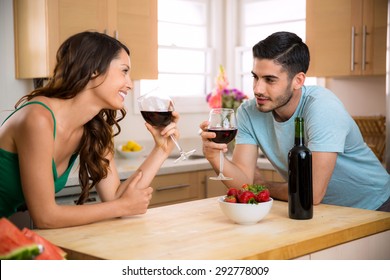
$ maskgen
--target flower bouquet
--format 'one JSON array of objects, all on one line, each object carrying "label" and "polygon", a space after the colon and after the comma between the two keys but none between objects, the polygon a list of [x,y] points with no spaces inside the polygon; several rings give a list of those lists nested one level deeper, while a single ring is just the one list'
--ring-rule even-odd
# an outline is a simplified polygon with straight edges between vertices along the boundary
[{"label": "flower bouquet", "polygon": [[210,108],[230,108],[236,110],[244,100],[249,98],[243,93],[239,90],[235,88],[228,88],[229,83],[226,76],[223,66],[220,65],[219,74],[216,79],[216,86],[213,91],[207,94],[206,99],[208,103]]}]

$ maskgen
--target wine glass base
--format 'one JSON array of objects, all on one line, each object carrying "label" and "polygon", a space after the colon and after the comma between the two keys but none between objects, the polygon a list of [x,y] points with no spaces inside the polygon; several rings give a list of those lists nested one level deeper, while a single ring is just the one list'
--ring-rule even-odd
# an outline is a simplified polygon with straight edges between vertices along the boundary
[{"label": "wine glass base", "polygon": [[180,157],[175,160],[174,163],[176,163],[183,160],[187,160],[190,156],[196,152],[196,149],[194,149],[192,150],[187,152],[183,152],[181,153]]},{"label": "wine glass base", "polygon": [[210,180],[233,180],[233,178],[227,177],[226,177],[223,175],[219,174],[218,176],[214,177],[209,177]]}]

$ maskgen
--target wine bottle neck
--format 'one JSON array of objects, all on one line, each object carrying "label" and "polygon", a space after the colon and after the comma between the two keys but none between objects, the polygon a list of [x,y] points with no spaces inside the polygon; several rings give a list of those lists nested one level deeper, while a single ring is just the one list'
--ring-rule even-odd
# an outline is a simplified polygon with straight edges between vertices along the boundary
[{"label": "wine bottle neck", "polygon": [[304,141],[304,137],[295,137],[295,146],[303,146],[305,144]]},{"label": "wine bottle neck", "polygon": [[305,141],[304,136],[304,122],[303,118],[301,118],[297,117],[295,120],[295,145],[298,146],[303,146]]}]

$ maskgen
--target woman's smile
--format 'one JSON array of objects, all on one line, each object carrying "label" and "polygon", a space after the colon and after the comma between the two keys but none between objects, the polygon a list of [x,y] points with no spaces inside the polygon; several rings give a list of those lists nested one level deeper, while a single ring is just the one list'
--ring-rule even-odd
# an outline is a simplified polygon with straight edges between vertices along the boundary
[{"label": "woman's smile", "polygon": [[119,95],[122,97],[123,101],[124,101],[127,94],[126,92],[120,91],[119,90]]}]

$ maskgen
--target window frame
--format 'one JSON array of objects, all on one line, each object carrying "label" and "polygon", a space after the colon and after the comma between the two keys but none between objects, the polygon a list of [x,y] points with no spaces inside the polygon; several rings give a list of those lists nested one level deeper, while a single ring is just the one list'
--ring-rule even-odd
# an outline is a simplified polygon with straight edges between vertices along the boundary
[{"label": "window frame", "polygon": [[[245,26],[244,19],[245,16],[244,13],[245,10],[244,5],[248,3],[259,2],[252,0],[238,0],[239,2],[237,10],[238,16],[237,24],[239,32],[238,34],[240,35],[238,39],[239,44],[235,48],[235,55],[234,53],[235,61],[234,76],[239,88],[240,88],[247,94],[249,98],[253,97],[253,91],[247,92],[249,91],[244,89],[249,86],[244,84],[244,78],[252,75],[250,71],[251,69],[246,70],[242,70],[243,62],[241,58],[246,51],[251,50],[252,46],[246,46],[245,44],[246,38],[244,38],[245,28],[252,28],[255,26],[259,27],[264,26],[270,26],[289,23],[290,22],[300,22],[300,20],[294,19],[284,21],[266,22],[261,23],[257,24],[252,24]],[[306,84],[321,84],[322,81],[314,77],[307,77],[305,83]],[[306,34],[297,34],[305,41]],[[301,20],[306,21],[306,17]],[[260,0],[263,1],[270,1],[268,0]]]},{"label": "window frame", "polygon": [[[199,113],[208,112],[209,108],[206,99],[207,93],[211,91],[214,85],[214,78],[217,74],[217,60],[223,60],[218,54],[220,49],[223,45],[221,42],[223,38],[223,32],[217,32],[218,26],[222,26],[224,0],[204,0],[207,5],[207,41],[207,47],[203,48],[194,48],[175,46],[158,45],[158,49],[171,48],[181,50],[187,50],[192,49],[202,51],[205,53],[206,65],[206,72],[202,73],[205,78],[205,91],[202,95],[192,96],[194,95],[182,96],[171,96],[175,104],[175,108],[180,114],[193,113]],[[133,102],[134,112],[139,113],[137,99],[141,94],[144,94],[158,87],[158,80],[141,80],[137,81],[134,81]],[[194,74],[198,75],[200,73],[185,73],[181,72],[177,73],[179,79],[181,75]],[[159,74],[175,74],[175,72],[163,72],[159,70]],[[204,1],[202,0],[190,0],[195,2]]]},{"label": "window frame", "polygon": [[[243,53],[247,51],[251,51],[252,46],[245,46],[244,29],[244,5],[255,0],[205,0],[208,8],[207,19],[207,42],[208,46],[205,48],[196,48],[197,50],[202,49],[206,54],[207,59],[205,77],[205,93],[201,96],[171,96],[175,103],[176,110],[181,114],[205,113],[210,110],[206,101],[206,95],[211,92],[215,85],[215,79],[218,75],[219,65],[223,65],[229,81],[229,86],[241,89],[250,99],[253,95],[252,84],[244,83],[247,78],[251,75],[250,69],[242,69],[243,62],[241,59]],[[148,92],[158,86],[158,80],[154,81],[153,87],[144,83],[151,80],[141,80],[139,81],[134,81],[134,100],[133,98],[134,111],[139,113],[136,100],[140,95]],[[308,76],[308,84],[321,84],[322,81]],[[179,49],[189,49],[185,47],[176,47]],[[195,2],[204,0],[189,0]],[[159,46],[159,48],[165,48],[168,46]]]}]

